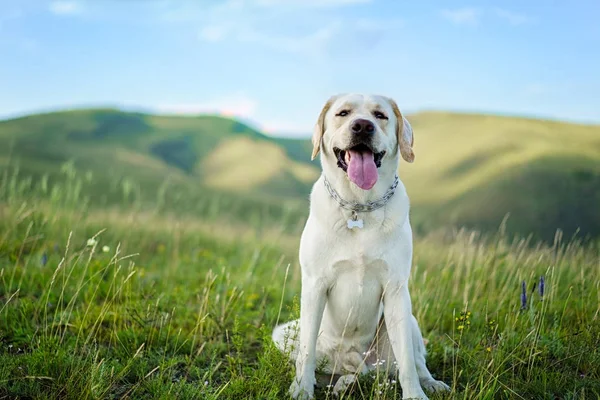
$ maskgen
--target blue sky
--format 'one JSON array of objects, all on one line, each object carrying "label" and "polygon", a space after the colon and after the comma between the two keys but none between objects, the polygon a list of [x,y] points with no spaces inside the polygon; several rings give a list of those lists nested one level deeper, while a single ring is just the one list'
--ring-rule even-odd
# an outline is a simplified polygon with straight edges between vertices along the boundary
[{"label": "blue sky", "polygon": [[126,108],[179,113],[220,112],[242,117],[268,132],[301,135],[309,134],[322,104],[332,94],[342,92],[368,92],[392,96],[406,112],[435,109],[526,115],[600,124],[600,1],[509,0],[505,1],[303,0],[228,0],[212,1],[90,0],[86,1],[0,0],[0,118],[37,111],[86,106],[118,106]]}]

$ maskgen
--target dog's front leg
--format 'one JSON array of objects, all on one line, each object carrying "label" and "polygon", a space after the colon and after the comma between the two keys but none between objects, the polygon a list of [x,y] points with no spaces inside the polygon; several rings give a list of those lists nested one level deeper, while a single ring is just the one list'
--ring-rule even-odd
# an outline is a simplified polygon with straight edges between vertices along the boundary
[{"label": "dog's front leg", "polygon": [[302,281],[301,302],[299,330],[299,345],[296,362],[296,376],[290,388],[289,392],[294,399],[312,399],[314,395],[316,359],[316,348],[317,338],[323,314],[326,300],[326,286],[320,279],[308,278],[303,277]]},{"label": "dog's front leg", "polygon": [[407,285],[407,280],[403,282],[391,282],[385,289],[383,298],[384,312],[384,316],[389,337],[390,342],[396,359],[401,387],[403,395],[403,399],[417,399],[424,400],[428,399],[423,390],[420,384],[417,372],[415,358],[413,343],[412,322],[412,308],[411,301]]}]

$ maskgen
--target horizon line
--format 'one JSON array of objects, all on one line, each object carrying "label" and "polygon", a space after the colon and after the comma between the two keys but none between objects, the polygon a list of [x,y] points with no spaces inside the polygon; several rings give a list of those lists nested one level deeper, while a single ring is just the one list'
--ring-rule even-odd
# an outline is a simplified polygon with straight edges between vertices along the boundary
[{"label": "horizon line", "polygon": [[[216,116],[241,122],[267,136],[292,138],[304,135],[310,137],[312,129],[307,129],[305,133],[300,131],[292,132],[279,131],[275,132],[268,132],[259,121],[246,117],[218,111],[210,111],[194,113],[170,112],[163,112],[156,108],[141,106],[110,103],[95,103],[85,104],[81,103],[77,105],[49,107],[34,110],[10,113],[4,115],[0,114],[0,122],[5,122],[33,116],[65,112],[103,110],[116,110],[116,111],[168,117],[179,117],[183,118]],[[430,113],[444,114],[492,116],[504,118],[513,118],[552,122],[595,127],[600,127],[600,120],[584,120],[554,117],[546,115],[527,113],[520,113],[499,111],[468,109],[421,108],[403,112],[407,116]]]}]

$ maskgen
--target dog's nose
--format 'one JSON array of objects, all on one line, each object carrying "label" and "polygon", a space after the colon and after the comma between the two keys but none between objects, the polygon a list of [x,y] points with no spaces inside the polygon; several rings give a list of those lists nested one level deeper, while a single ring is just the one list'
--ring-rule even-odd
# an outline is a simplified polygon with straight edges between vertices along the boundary
[{"label": "dog's nose", "polygon": [[364,119],[358,119],[353,122],[353,123],[351,127],[352,132],[356,134],[367,133],[367,134],[371,134],[375,131],[375,127],[373,123],[371,121]]}]

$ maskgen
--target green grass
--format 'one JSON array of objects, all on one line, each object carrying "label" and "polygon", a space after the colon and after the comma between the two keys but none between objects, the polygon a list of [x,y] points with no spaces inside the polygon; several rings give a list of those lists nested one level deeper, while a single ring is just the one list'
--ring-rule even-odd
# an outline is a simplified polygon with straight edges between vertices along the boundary
[{"label": "green grass", "polygon": [[[266,213],[268,206],[240,198],[216,198],[211,207],[199,208],[157,193],[152,208],[122,188],[110,204],[94,201],[95,176],[82,175],[67,165],[60,178],[34,181],[11,170],[0,175],[0,398],[39,399],[284,399],[295,370],[272,345],[269,334],[276,323],[297,317],[300,282],[297,247],[304,214]],[[525,240],[509,240],[501,231],[496,235],[484,237],[466,230],[433,232],[416,238],[411,290],[415,314],[428,341],[428,365],[434,376],[453,387],[450,394],[431,396],[436,399],[596,399],[600,397],[600,280],[600,248],[596,242],[584,243],[557,234],[552,245],[541,245]],[[400,389],[379,376],[364,376],[343,399],[400,399]],[[527,306],[521,310],[521,282],[526,282]],[[545,291],[542,298],[536,285],[545,276]],[[333,398],[323,386],[316,391],[323,398]],[[225,217],[239,209],[237,216]]]},{"label": "green grass", "polygon": [[[233,195],[255,203],[269,203],[296,209],[305,202],[312,184],[319,173],[319,160],[310,161],[311,145],[309,139],[288,139],[270,137],[236,120],[208,115],[188,117],[125,112],[111,109],[85,109],[33,115],[0,122],[0,168],[18,164],[23,173],[37,182],[47,176],[50,181],[60,179],[62,165],[70,161],[82,173],[89,171],[95,178],[90,200],[105,206],[117,203],[123,188],[129,187],[130,197],[141,203],[153,203],[158,192],[177,192],[189,203],[205,204],[209,197],[229,198]],[[492,233],[509,214],[506,224],[506,235],[530,235],[551,243],[556,229],[562,229],[568,237],[594,238],[600,235],[600,127],[530,119],[487,115],[427,112],[408,116],[415,130],[415,164],[401,163],[400,174],[412,199],[414,228],[423,235],[439,227],[465,227]]]}]

